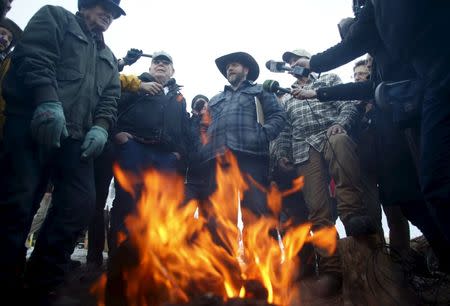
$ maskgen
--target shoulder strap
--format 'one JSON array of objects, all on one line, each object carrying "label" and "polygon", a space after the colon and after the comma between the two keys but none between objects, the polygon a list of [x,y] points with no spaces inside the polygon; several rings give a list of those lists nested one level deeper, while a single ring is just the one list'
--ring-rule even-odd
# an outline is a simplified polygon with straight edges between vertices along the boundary
[{"label": "shoulder strap", "polygon": [[264,114],[262,106],[259,98],[257,94],[255,97],[255,105],[256,109],[257,121],[259,124],[264,125]]}]

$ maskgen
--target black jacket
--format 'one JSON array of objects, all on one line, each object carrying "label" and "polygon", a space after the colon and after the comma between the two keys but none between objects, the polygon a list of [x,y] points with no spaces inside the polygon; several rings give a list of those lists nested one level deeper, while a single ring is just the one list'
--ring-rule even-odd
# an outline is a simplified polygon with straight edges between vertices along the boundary
[{"label": "black jacket", "polygon": [[412,65],[407,61],[403,59],[399,59],[390,54],[378,30],[374,8],[369,1],[361,12],[359,16],[351,27],[348,34],[341,42],[321,53],[319,53],[311,57],[310,65],[312,70],[316,72],[322,72],[330,70],[340,66],[354,59],[367,53],[371,54],[374,59],[371,74],[371,80],[366,82],[343,84],[331,87],[322,88],[317,91],[319,101],[328,101],[337,99],[358,100],[364,100],[373,99],[375,87],[382,81],[398,81],[408,79],[412,79],[417,77]]},{"label": "black jacket", "polygon": [[[188,120],[189,116],[186,110],[186,102],[179,90],[180,87],[176,84],[175,79],[170,79],[166,85],[168,90],[167,94],[162,92],[157,95],[149,95],[141,92],[135,93],[127,92],[123,92],[119,105],[118,112],[119,112],[116,132],[127,132],[135,136],[148,140],[154,140],[159,143],[168,150],[180,153],[184,157],[186,157],[191,137],[189,122]],[[147,73],[143,73],[139,78],[145,82],[155,81],[153,77]]]}]

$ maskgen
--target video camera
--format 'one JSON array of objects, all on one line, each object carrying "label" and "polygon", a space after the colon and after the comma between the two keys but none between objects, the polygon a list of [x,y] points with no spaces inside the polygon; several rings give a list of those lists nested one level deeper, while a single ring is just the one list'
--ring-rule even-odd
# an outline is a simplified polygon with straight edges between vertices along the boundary
[{"label": "video camera", "polygon": [[288,64],[282,61],[280,62],[278,61],[270,60],[266,62],[266,67],[269,71],[277,73],[282,73],[287,72],[295,76],[296,77],[308,77],[311,72],[309,69],[303,67],[297,66],[291,67],[287,65]]}]

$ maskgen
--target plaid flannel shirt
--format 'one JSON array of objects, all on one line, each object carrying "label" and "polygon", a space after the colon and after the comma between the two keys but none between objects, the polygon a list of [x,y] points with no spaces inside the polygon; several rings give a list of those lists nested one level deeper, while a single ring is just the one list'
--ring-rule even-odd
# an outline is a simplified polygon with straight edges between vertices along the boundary
[{"label": "plaid flannel shirt", "polygon": [[[225,86],[224,91],[213,97],[208,104],[208,108],[210,117],[210,124],[207,131],[208,141],[201,149],[202,160],[210,160],[223,153],[226,149],[254,155],[265,156],[269,156],[269,142],[276,138],[285,125],[286,118],[284,112],[273,93],[263,91],[262,85],[245,81],[237,90],[233,90],[230,86]],[[259,98],[264,114],[264,124],[257,123],[257,115],[255,103],[255,97]]]},{"label": "plaid flannel shirt", "polygon": [[[319,152],[323,151],[326,138],[326,132],[328,128],[335,124],[339,124],[349,131],[352,126],[358,122],[359,114],[354,102],[350,101],[340,101],[320,102],[316,99],[306,100],[300,100],[295,98],[289,94],[285,94],[282,98],[280,102],[287,115],[287,123],[284,129],[276,139],[272,141],[270,146],[272,158],[275,163],[282,157],[286,157],[295,164],[303,163],[309,159],[309,148],[311,146]],[[341,83],[340,78],[335,74],[326,74],[317,79],[311,76],[309,82],[302,87],[306,90],[315,90],[322,87],[332,86]]]}]

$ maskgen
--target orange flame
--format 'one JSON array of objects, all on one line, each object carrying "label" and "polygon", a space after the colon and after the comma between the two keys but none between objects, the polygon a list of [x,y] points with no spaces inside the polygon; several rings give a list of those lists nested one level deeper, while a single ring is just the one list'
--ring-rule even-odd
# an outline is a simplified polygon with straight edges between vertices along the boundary
[{"label": "orange flame", "polygon": [[[287,306],[292,298],[291,294],[295,286],[294,279],[299,268],[298,253],[306,242],[310,242],[331,254],[336,249],[336,232],[335,228],[319,231],[310,236],[311,224],[306,224],[288,229],[282,238],[277,229],[279,225],[277,215],[281,209],[282,197],[300,189],[304,183],[302,178],[297,179],[292,189],[281,193],[276,186],[272,186],[267,192],[268,205],[274,214],[270,216],[257,216],[242,208],[245,222],[244,227],[238,226],[240,215],[240,204],[248,187],[244,176],[240,173],[237,161],[230,152],[223,157],[218,159],[217,170],[217,189],[209,200],[209,204],[201,207],[198,218],[193,218],[198,202],[192,201],[182,206],[184,195],[184,186],[182,177],[160,173],[154,170],[149,170],[144,174],[143,181],[144,189],[139,200],[137,213],[126,217],[129,245],[138,252],[138,259],[135,265],[126,268],[122,275],[127,305],[160,305],[167,302],[174,303],[187,302],[196,296],[212,293],[225,299],[233,297],[249,297],[250,293],[244,286],[246,281],[259,281],[267,291],[267,302]],[[118,166],[114,168],[119,183],[127,190],[131,190],[137,178],[122,171]],[[106,278],[102,278],[101,283],[93,290],[98,293],[105,288]],[[277,238],[270,235],[274,230],[278,233]],[[99,300],[99,305],[104,305],[103,300]]]}]

